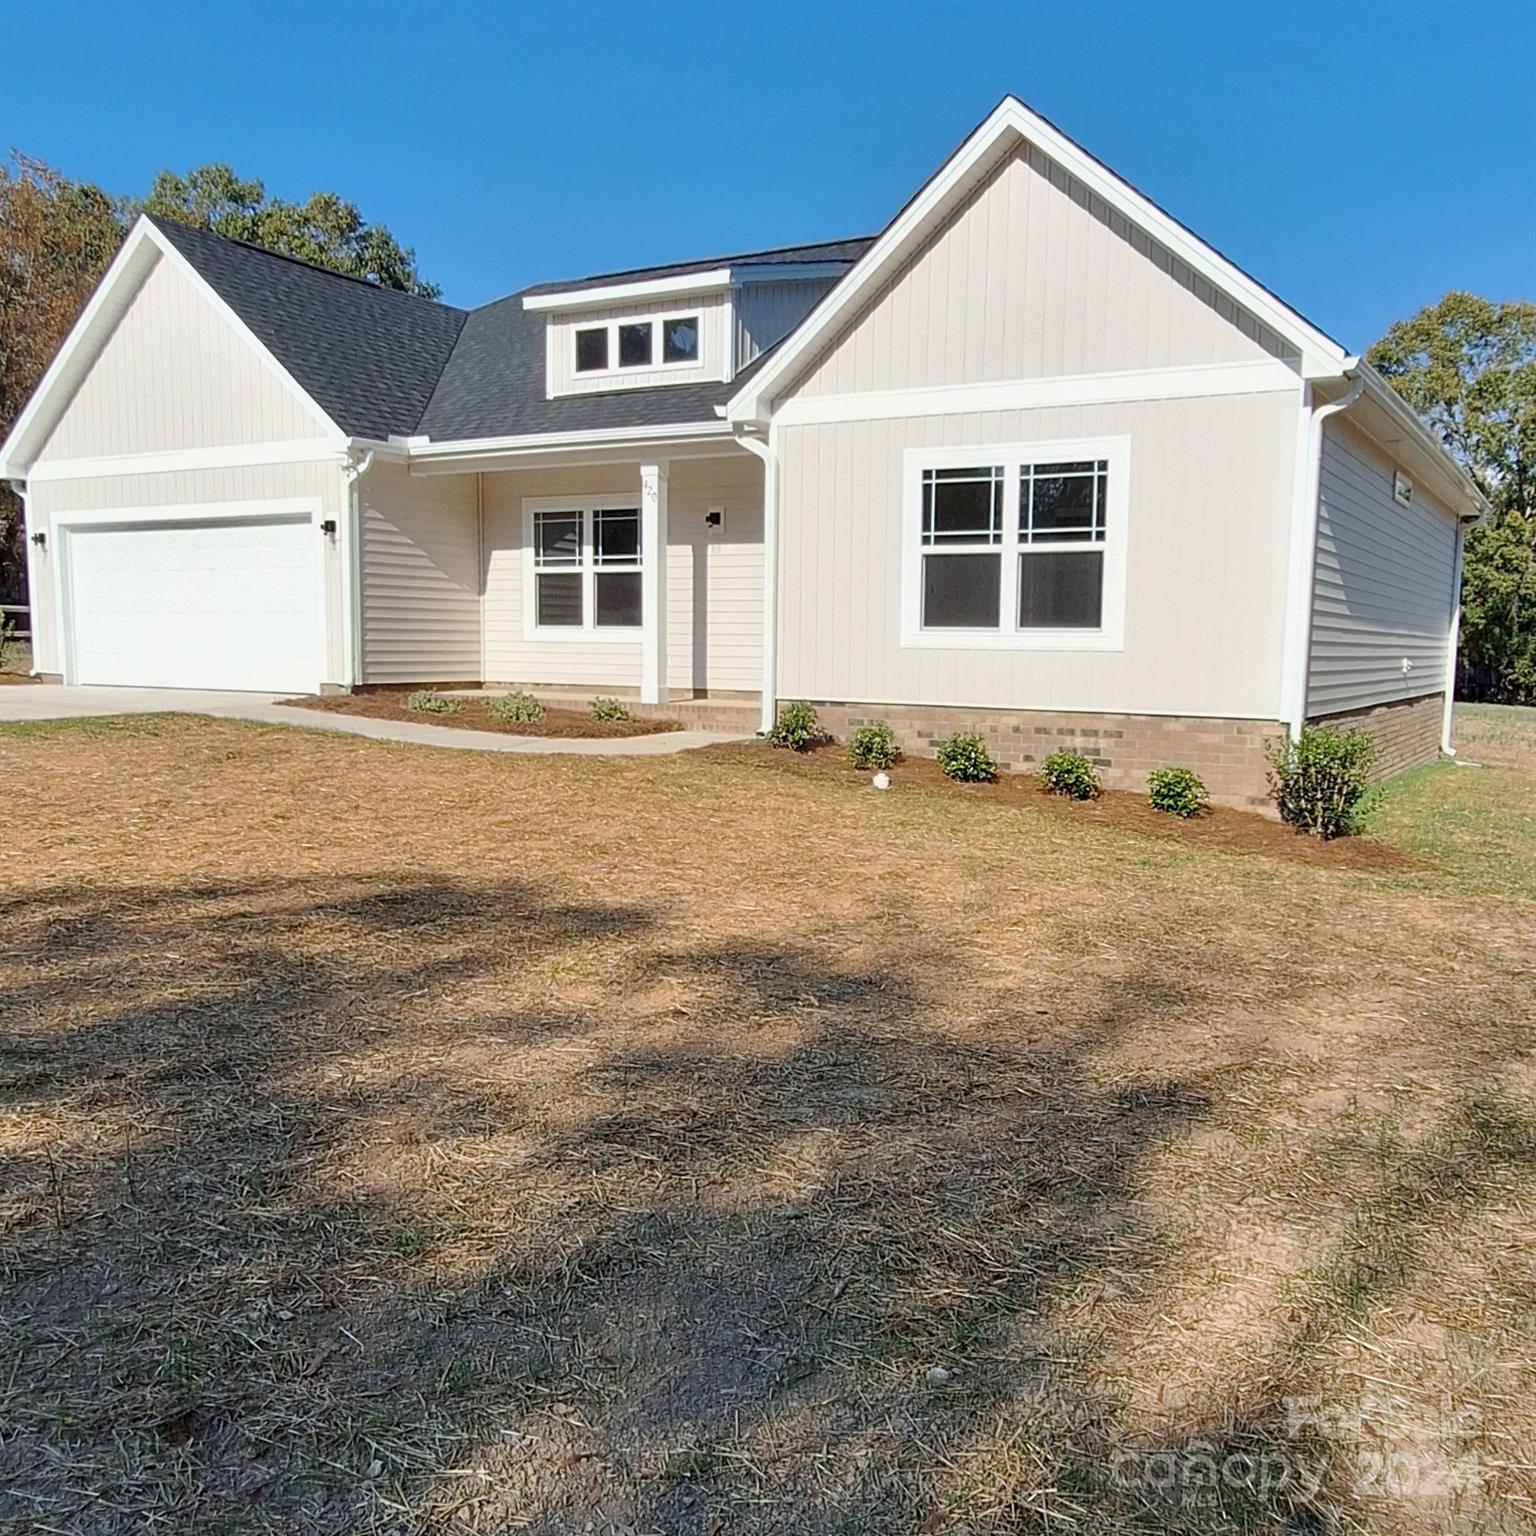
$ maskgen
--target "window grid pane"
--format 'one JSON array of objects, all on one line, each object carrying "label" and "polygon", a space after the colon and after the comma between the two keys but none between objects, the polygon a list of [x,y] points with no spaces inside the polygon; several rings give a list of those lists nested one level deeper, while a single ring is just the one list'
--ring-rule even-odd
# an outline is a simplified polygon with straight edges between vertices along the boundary
[{"label": "window grid pane", "polygon": [[606,370],[608,366],[608,329],[604,327],[578,330],[576,334],[576,371],[581,372]]},{"label": "window grid pane", "polygon": [[663,345],[663,363],[693,362],[698,360],[699,336],[699,317],[690,315],[665,319],[662,323]]},{"label": "window grid pane", "polygon": [[581,627],[583,623],[582,575],[578,572],[566,573],[539,573],[536,579],[536,622],[539,627]]},{"label": "window grid pane", "polygon": [[1021,465],[1019,500],[1019,540],[1026,544],[1061,541],[1102,543],[1104,539],[1107,503],[1107,461]]},{"label": "window grid pane", "polygon": [[541,567],[556,566],[578,566],[581,562],[581,534],[582,514],[578,512],[540,512],[535,514],[535,564]]},{"label": "window grid pane", "polygon": [[641,560],[640,535],[640,514],[638,509],[597,509],[594,513],[594,563],[599,566],[638,565]]},{"label": "window grid pane", "polygon": [[1003,469],[999,466],[988,467],[926,470],[923,477],[923,507],[922,542],[926,545],[993,545],[1002,543],[1002,519]]},{"label": "window grid pane", "polygon": [[953,553],[947,552],[924,554],[923,561],[922,626],[926,628],[957,628],[998,630],[1000,621],[1000,592],[1002,557],[1000,553]]},{"label": "window grid pane", "polygon": [[604,570],[597,573],[595,580],[595,624],[599,627],[640,627],[642,622],[642,577],[639,571]]},{"label": "window grid pane", "polygon": [[1103,550],[1097,549],[1075,550],[1040,550],[1021,552],[1019,559],[1018,627],[1022,630],[1043,629],[1097,629],[1102,623]]},{"label": "window grid pane", "polygon": [[619,367],[624,368],[649,367],[652,363],[652,326],[650,322],[622,324],[618,327],[619,338]]}]

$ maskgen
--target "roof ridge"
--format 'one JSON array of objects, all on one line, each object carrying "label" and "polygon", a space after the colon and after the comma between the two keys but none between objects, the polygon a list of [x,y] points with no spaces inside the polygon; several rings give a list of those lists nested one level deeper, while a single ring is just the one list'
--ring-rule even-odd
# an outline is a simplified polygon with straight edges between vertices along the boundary
[{"label": "roof ridge", "polygon": [[705,267],[781,254],[788,251],[817,249],[823,247],[872,242],[879,237],[875,235],[854,235],[818,240],[798,241],[779,246],[703,257],[687,258],[624,269],[618,269],[559,280],[542,280],[518,292],[527,293],[542,288],[557,288],[571,284],[591,283],[612,278],[635,276],[647,273],[666,272],[679,267]]},{"label": "roof ridge", "polygon": [[470,312],[460,306],[448,304],[441,300],[395,288],[300,257],[262,245],[256,242],[227,235],[165,215],[145,213],[140,215],[174,240],[174,232],[187,231],[195,237],[204,237],[311,270],[328,277],[357,284],[374,292],[393,295],[466,316]]}]

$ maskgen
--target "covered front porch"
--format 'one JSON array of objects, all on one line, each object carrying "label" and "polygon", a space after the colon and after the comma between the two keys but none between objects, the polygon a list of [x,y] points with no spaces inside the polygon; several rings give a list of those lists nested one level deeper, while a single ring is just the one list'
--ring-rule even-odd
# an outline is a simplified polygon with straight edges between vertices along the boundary
[{"label": "covered front porch", "polygon": [[763,480],[761,461],[733,444],[719,441],[666,452],[637,450],[631,457],[547,455],[534,462],[485,455],[469,462],[377,462],[358,485],[357,682],[363,685],[424,682],[522,688],[549,698],[618,697],[647,713],[658,709],[701,728],[733,728],[760,713],[764,646]]}]

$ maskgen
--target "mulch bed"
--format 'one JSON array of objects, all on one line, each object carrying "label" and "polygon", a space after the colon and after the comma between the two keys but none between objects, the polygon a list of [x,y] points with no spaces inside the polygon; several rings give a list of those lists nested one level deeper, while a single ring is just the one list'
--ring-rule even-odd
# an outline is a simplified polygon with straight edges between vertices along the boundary
[{"label": "mulch bed", "polygon": [[[949,779],[931,758],[905,758],[891,771],[891,793],[903,790],[966,797],[994,804],[1025,804],[1042,812],[1072,820],[1222,852],[1268,855],[1311,866],[1374,872],[1400,871],[1423,866],[1414,856],[1360,836],[1326,842],[1301,833],[1267,815],[1213,806],[1186,820],[1153,809],[1146,797],[1123,791],[1105,790],[1093,801],[1075,801],[1045,791],[1033,773],[1004,773],[992,784],[965,784]],[[801,777],[868,785],[871,772],[851,767],[843,747],[833,744],[805,754],[772,748],[757,742],[702,748],[702,755],[732,761],[748,760]]]},{"label": "mulch bed", "polygon": [[532,737],[589,738],[624,738],[680,730],[680,722],[673,720],[636,719],[629,721],[597,721],[584,711],[546,705],[542,720],[533,723],[507,722],[490,713],[483,698],[470,696],[458,698],[459,712],[443,716],[406,710],[404,692],[380,691],[334,696],[293,698],[282,703],[329,713]]},{"label": "mulch bed", "polygon": [[33,685],[38,681],[27,673],[0,671],[0,686],[9,685]]}]

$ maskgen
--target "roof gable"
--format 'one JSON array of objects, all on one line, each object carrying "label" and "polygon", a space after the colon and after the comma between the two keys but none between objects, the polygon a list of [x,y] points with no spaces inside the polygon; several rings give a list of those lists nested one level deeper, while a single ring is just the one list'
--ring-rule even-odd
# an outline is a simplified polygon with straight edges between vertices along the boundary
[{"label": "roof gable", "polygon": [[1336,377],[1350,359],[1343,348],[1021,102],[1010,95],[988,117],[901,210],[864,255],[731,401],[728,413],[733,422],[765,422],[775,401],[804,371],[814,356],[835,339],[936,231],[986,183],[1022,143],[1059,168],[1102,204],[1268,331],[1296,356],[1302,377]]}]

